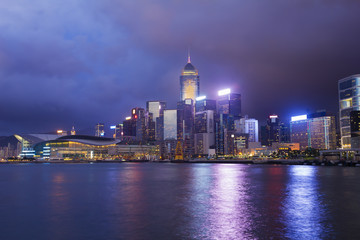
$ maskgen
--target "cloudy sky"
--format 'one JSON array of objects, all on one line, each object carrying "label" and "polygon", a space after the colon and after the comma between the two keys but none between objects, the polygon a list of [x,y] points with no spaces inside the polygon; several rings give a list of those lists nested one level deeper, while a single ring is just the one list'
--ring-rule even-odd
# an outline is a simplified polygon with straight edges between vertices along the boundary
[{"label": "cloudy sky", "polygon": [[73,124],[78,129],[93,127],[96,122],[103,122],[109,125],[122,122],[132,107],[145,107],[146,100],[164,100],[173,108],[179,99],[179,74],[186,63],[187,47],[191,48],[192,62],[200,70],[200,92],[214,98],[218,89],[229,87],[242,95],[243,113],[262,121],[270,114],[275,113],[285,120],[292,115],[308,113],[321,109],[337,112],[337,80],[360,72],[360,13],[360,1],[340,0],[187,0],[65,0],[60,1],[38,0],[1,0],[0,5],[0,136],[16,133],[46,132],[58,129],[70,129]]}]

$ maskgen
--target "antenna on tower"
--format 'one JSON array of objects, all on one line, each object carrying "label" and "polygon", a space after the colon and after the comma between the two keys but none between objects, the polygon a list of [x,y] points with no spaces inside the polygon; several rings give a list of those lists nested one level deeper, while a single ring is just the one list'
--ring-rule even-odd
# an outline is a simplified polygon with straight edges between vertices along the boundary
[{"label": "antenna on tower", "polygon": [[187,63],[191,63],[190,51],[190,47],[188,47],[188,59]]}]

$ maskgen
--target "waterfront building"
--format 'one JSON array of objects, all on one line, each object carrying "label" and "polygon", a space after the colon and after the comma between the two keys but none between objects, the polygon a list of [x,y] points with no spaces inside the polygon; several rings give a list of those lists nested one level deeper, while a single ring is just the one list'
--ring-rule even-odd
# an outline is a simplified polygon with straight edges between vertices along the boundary
[{"label": "waterfront building", "polygon": [[217,108],[219,114],[227,114],[231,115],[235,117],[240,117],[241,115],[241,94],[233,93],[232,93],[230,89],[226,89],[218,91],[218,95]]},{"label": "waterfront building", "polygon": [[262,144],[266,146],[273,146],[271,145],[275,142],[279,142],[280,140],[280,126],[281,122],[278,116],[278,115],[273,114],[268,117],[266,126],[262,130],[262,134],[263,134],[262,138],[263,140]]},{"label": "waterfront building", "polygon": [[34,157],[46,160],[103,160],[109,157],[109,149],[114,148],[119,141],[112,138],[99,137],[80,135],[72,135],[68,136],[64,136],[60,137],[50,140],[40,139],[32,142],[31,144],[35,152]]},{"label": "waterfront building", "polygon": [[[230,154],[234,151],[232,151],[233,142],[231,137],[235,132],[234,120],[234,116],[227,114],[217,114],[215,118],[215,140],[216,154],[219,155],[225,155]],[[229,143],[230,140],[230,145]]]},{"label": "waterfront building", "polygon": [[97,123],[95,126],[95,136],[98,137],[103,137],[105,136],[105,132],[104,127],[105,129],[104,125],[105,127],[104,123]]},{"label": "waterfront building", "polygon": [[248,116],[244,116],[246,117],[234,120],[235,128],[235,130],[237,133],[248,134],[248,141],[251,142],[257,142],[259,141],[259,137],[258,120],[254,119],[249,119]]},{"label": "waterfront building", "polygon": [[194,101],[199,96],[200,88],[200,78],[198,72],[198,70],[193,66],[191,62],[190,55],[188,57],[188,61],[184,68],[183,69],[180,78],[180,100],[183,101],[186,99],[191,99]]},{"label": "waterfront building", "polygon": [[351,146],[353,149],[358,148],[360,148],[360,111],[351,111],[350,113],[350,117],[351,135]]},{"label": "waterfront building", "polygon": [[300,149],[302,150],[306,149],[309,145],[309,137],[308,126],[307,115],[299,115],[301,116],[296,116],[291,118],[290,126],[291,138],[291,142],[300,144]]},{"label": "waterfront building", "polygon": [[351,111],[360,111],[360,74],[356,74],[358,75],[353,75],[339,80],[338,84],[339,102],[339,112],[340,128],[341,142],[342,148],[351,148],[351,137],[350,114]]},{"label": "waterfront building", "polygon": [[215,112],[212,110],[205,110],[207,111],[197,112],[195,115],[195,154],[200,155],[209,155],[212,151],[209,149],[215,148],[214,117]]},{"label": "waterfront building", "polygon": [[312,114],[292,117],[290,124],[291,136],[291,141],[294,143],[300,143],[300,149],[304,150],[308,147],[319,149],[323,149],[327,150],[336,148],[336,135],[335,116],[323,111]]},{"label": "waterfront building", "polygon": [[280,122],[279,129],[279,142],[284,143],[289,143],[291,141],[290,138],[290,128],[288,123]]},{"label": "waterfront building", "polygon": [[177,107],[177,140],[182,142],[183,152],[185,158],[190,158],[195,154],[194,143],[194,116],[195,118],[194,109],[195,111],[194,105],[194,101],[190,98],[183,101],[178,102]]}]

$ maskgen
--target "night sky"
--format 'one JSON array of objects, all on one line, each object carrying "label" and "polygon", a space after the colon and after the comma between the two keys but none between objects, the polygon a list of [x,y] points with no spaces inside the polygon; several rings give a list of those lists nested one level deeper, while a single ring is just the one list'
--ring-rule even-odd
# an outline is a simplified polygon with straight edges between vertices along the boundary
[{"label": "night sky", "polygon": [[285,121],[292,115],[310,113],[323,108],[337,113],[337,80],[360,72],[360,1],[336,0],[155,0],[65,0],[59,1],[37,0],[0,0],[0,135],[45,132],[61,129],[69,130],[73,124],[76,129],[91,128],[98,122],[103,122],[107,125],[121,123],[133,107],[145,107],[146,100],[166,100],[170,108],[174,108],[179,98],[179,75],[187,60],[187,48],[191,48],[192,63],[198,68],[200,76],[200,92],[210,98],[216,96],[217,90],[229,87],[242,95],[243,113],[262,121],[270,114],[276,113]]}]

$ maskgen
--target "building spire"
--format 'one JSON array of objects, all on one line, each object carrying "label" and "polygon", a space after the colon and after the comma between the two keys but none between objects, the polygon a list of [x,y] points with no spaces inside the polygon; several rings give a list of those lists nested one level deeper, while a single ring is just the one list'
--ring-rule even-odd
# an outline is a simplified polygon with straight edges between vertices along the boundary
[{"label": "building spire", "polygon": [[188,58],[187,63],[191,63],[190,49],[190,46],[188,49]]}]

